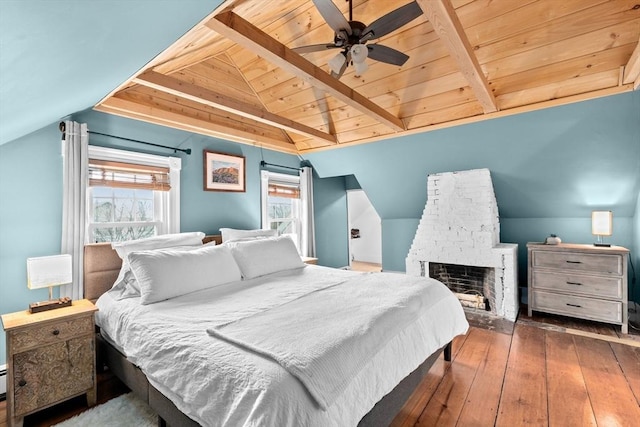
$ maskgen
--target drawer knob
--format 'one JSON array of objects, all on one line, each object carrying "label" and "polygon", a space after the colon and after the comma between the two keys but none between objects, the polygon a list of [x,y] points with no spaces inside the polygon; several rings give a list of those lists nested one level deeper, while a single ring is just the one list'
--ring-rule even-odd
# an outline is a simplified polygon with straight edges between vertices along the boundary
[{"label": "drawer knob", "polygon": [[18,384],[20,387],[24,387],[27,383],[24,379],[21,379]]},{"label": "drawer knob", "polygon": [[582,286],[582,283],[574,282],[567,281],[566,283],[570,285]]},{"label": "drawer knob", "polygon": [[576,304],[574,304],[566,303],[567,306],[575,307],[577,308],[581,308],[581,306]]},{"label": "drawer knob", "polygon": [[566,260],[567,263],[576,264],[580,264],[583,262],[579,261]]},{"label": "drawer knob", "polygon": [[56,336],[59,335],[60,331],[58,329],[54,329],[52,332],[52,334]]}]

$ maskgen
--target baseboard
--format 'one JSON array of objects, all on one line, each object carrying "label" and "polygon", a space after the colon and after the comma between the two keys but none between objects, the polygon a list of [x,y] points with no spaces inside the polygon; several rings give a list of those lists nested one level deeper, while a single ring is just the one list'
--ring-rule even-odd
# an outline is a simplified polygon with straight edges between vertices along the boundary
[{"label": "baseboard", "polygon": [[6,377],[7,373],[6,368],[6,364],[4,365],[0,365],[0,401],[5,400],[6,398]]}]

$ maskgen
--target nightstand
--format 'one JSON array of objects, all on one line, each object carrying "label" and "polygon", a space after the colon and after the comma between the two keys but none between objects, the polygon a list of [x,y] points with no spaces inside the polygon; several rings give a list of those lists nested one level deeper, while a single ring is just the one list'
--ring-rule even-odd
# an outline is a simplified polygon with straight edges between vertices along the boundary
[{"label": "nightstand", "polygon": [[93,406],[96,402],[95,333],[94,320],[94,313],[98,309],[88,300],[73,301],[72,306],[31,314],[28,310],[2,315],[1,320],[6,332],[7,346],[7,422],[9,427],[22,425],[24,416],[79,395],[86,394],[88,406]]},{"label": "nightstand", "polygon": [[528,315],[532,315],[533,310],[620,325],[622,334],[628,334],[627,267],[629,250],[616,246],[604,247],[582,244],[568,244],[548,245],[537,243],[528,243]]},{"label": "nightstand", "polygon": [[301,257],[303,262],[306,264],[310,264],[317,265],[318,258],[310,257]]}]

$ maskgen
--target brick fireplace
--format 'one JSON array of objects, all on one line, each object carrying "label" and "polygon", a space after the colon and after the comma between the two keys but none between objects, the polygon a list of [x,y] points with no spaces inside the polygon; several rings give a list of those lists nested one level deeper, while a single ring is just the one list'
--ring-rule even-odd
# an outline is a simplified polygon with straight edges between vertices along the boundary
[{"label": "brick fireplace", "polygon": [[518,312],[517,259],[517,244],[500,243],[500,227],[498,209],[490,174],[487,168],[467,171],[430,174],[427,180],[427,202],[406,261],[407,274],[433,277],[443,282],[456,293],[464,306],[491,313],[515,322]]}]

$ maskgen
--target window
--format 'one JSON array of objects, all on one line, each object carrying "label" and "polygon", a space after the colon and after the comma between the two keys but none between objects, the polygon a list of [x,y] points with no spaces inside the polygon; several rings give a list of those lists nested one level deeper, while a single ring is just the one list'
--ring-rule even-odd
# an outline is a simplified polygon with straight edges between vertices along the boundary
[{"label": "window", "polygon": [[299,176],[280,174],[267,171],[262,171],[262,217],[262,229],[273,229],[278,231],[278,235],[289,235],[295,243],[299,251],[301,247],[301,239],[304,219],[302,212],[302,203],[300,187],[300,180]]},{"label": "window", "polygon": [[90,146],[89,151],[89,179],[87,195],[87,239],[92,242],[122,241],[150,237],[156,235],[179,232],[179,215],[180,159]]}]

